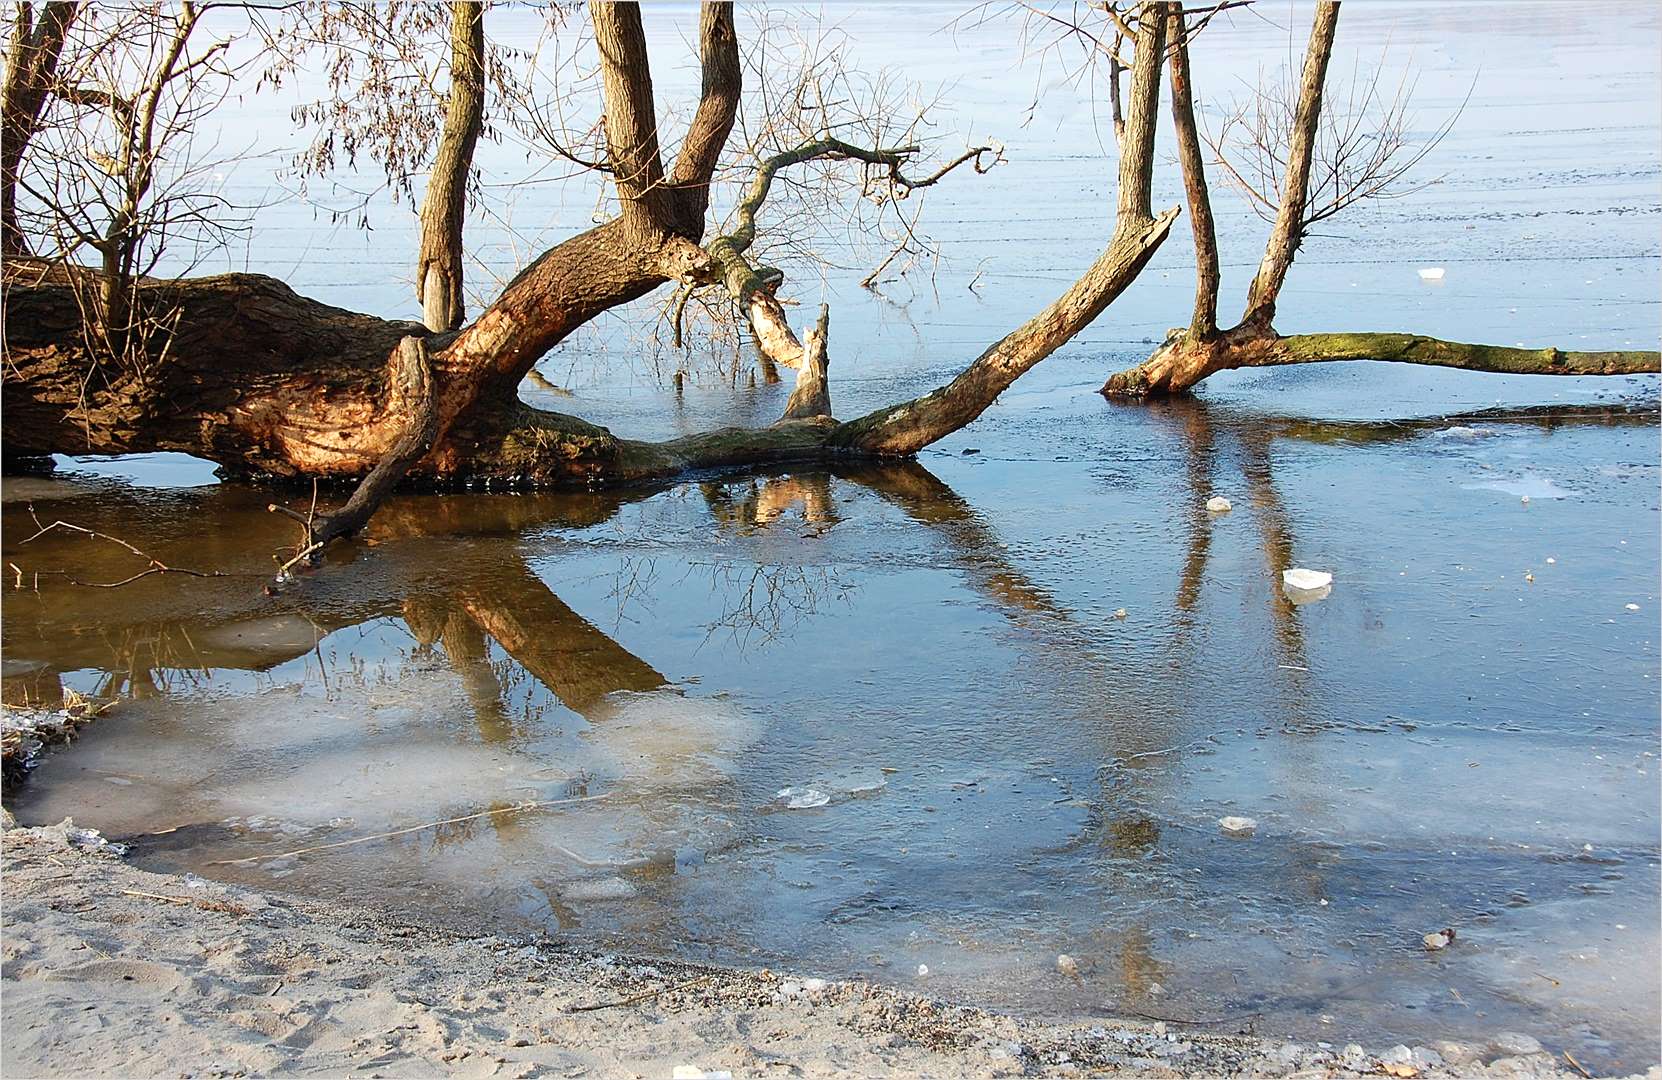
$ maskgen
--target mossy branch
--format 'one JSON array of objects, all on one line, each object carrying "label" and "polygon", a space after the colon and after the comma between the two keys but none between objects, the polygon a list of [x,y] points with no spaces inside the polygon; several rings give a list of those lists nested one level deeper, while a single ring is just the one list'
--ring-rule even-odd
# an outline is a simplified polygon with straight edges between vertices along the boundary
[{"label": "mossy branch", "polygon": [[1272,349],[1243,367],[1348,360],[1378,360],[1508,374],[1597,376],[1656,373],[1662,365],[1662,352],[1633,350],[1601,351],[1564,351],[1556,348],[1532,349],[1456,342],[1419,335],[1398,333],[1317,333],[1277,338]]}]

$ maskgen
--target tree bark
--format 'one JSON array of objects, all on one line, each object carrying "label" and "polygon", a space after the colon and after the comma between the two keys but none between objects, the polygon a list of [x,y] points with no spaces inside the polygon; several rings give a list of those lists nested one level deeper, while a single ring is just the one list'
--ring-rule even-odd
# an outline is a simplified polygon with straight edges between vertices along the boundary
[{"label": "tree bark", "polygon": [[1274,338],[1236,348],[1233,367],[1271,366],[1302,363],[1351,360],[1377,360],[1507,374],[1597,376],[1657,373],[1662,355],[1655,351],[1564,351],[1550,347],[1538,350],[1456,342],[1406,333],[1317,333]]},{"label": "tree bark", "polygon": [[836,444],[881,455],[909,455],[973,421],[1017,378],[1089,325],[1135,278],[1166,237],[1178,211],[1175,207],[1142,224],[1118,228],[1109,247],[1069,290],[1031,320],[989,348],[948,385],[908,403],[880,410],[847,424],[836,435]]},{"label": "tree bark", "polygon": [[1288,148],[1279,208],[1261,265],[1250,286],[1243,322],[1268,328],[1274,320],[1276,300],[1304,235],[1306,203],[1327,69],[1333,45],[1340,6],[1337,0],[1319,0],[1310,36]]},{"label": "tree bark", "polygon": [[1152,219],[1152,180],[1155,128],[1158,117],[1159,83],[1166,36],[1166,21],[1155,4],[1149,4],[1139,21],[1130,81],[1130,99],[1120,146],[1118,199],[1116,219],[1119,229],[1141,224]]},{"label": "tree bark", "polygon": [[1221,278],[1219,255],[1202,154],[1194,112],[1190,64],[1182,0],[1173,0],[1165,5],[1171,56],[1169,72],[1173,121],[1196,256],[1196,293],[1190,333],[1200,339],[1217,334],[1217,304]]},{"label": "tree bark", "polygon": [[425,325],[432,332],[457,330],[464,317],[462,244],[468,184],[474,151],[483,126],[485,60],[483,22],[484,6],[471,0],[452,0],[450,83],[445,121],[420,214],[420,249],[417,272],[417,296],[422,305]]},{"label": "tree bark", "polygon": [[403,339],[394,355],[394,363],[389,375],[389,411],[409,418],[409,425],[361,482],[343,508],[325,516],[312,530],[311,545],[322,546],[339,537],[354,534],[365,525],[383,500],[403,478],[407,471],[429,451],[438,428],[438,415],[427,348],[421,337],[410,336]]},{"label": "tree bark", "polygon": [[816,327],[808,332],[803,350],[801,369],[797,381],[783,414],[783,419],[790,420],[832,416],[828,383],[828,340],[829,306],[822,303]]},{"label": "tree bark", "polygon": [[23,153],[38,127],[70,24],[77,13],[78,0],[53,0],[45,4],[38,19],[30,21],[32,5],[19,2],[8,54],[5,77],[0,87],[0,255],[10,258],[28,254],[28,246],[17,220],[15,198]]},{"label": "tree bark", "polygon": [[639,5],[605,0],[590,0],[589,9],[598,53],[605,106],[604,129],[613,176],[625,220],[638,217],[656,224],[667,220],[663,207],[667,199],[657,131],[656,108]]},{"label": "tree bark", "polygon": [[1505,374],[1598,376],[1655,373],[1662,369],[1662,352],[1637,350],[1594,352],[1563,351],[1555,348],[1529,349],[1462,343],[1406,333],[1320,333],[1286,337],[1245,323],[1210,339],[1200,339],[1186,331],[1177,331],[1141,365],[1112,376],[1101,391],[1109,396],[1136,398],[1185,392],[1213,373],[1230,369],[1344,360],[1377,360]]}]

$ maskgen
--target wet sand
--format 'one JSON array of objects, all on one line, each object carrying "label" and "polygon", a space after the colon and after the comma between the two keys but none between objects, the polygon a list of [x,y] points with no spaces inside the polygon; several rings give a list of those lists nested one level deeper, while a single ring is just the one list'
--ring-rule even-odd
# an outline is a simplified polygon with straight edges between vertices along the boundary
[{"label": "wet sand", "polygon": [[661,1077],[730,1073],[733,1077],[1037,1075],[1572,1076],[1549,1052],[1530,1053],[1526,1036],[1498,1036],[1489,1044],[1389,1048],[1290,1043],[1161,1021],[1032,1022],[858,982],[826,982],[764,970],[716,969],[569,949],[554,943],[469,935],[339,906],[138,870],[107,850],[77,842],[72,822],[5,831],[3,1073],[20,1076],[226,1076],[267,1075]]}]

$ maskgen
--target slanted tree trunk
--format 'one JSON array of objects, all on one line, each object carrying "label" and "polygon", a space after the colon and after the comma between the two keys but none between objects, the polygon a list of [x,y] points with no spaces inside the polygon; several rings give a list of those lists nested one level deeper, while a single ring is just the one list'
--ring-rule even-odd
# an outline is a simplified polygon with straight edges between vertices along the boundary
[{"label": "slanted tree trunk", "polygon": [[52,0],[44,5],[38,18],[32,19],[33,5],[18,2],[12,38],[7,54],[4,80],[0,87],[0,255],[9,258],[28,254],[28,247],[16,217],[15,194],[24,151],[37,129],[70,25],[78,9],[78,0]]},{"label": "slanted tree trunk", "polygon": [[1300,82],[1299,95],[1290,135],[1280,203],[1262,262],[1249,288],[1243,322],[1269,327],[1274,318],[1276,300],[1304,236],[1306,223],[1305,212],[1328,65],[1334,42],[1340,4],[1335,0],[1320,0],[1317,5]]},{"label": "slanted tree trunk", "polygon": [[445,120],[420,213],[420,253],[418,259],[417,296],[422,305],[424,323],[429,331],[442,332],[459,328],[464,315],[462,243],[468,184],[475,147],[483,127],[485,58],[483,23],[484,5],[473,0],[452,0],[450,82]]},{"label": "slanted tree trunk", "polygon": [[1282,337],[1273,326],[1277,300],[1307,228],[1307,205],[1327,70],[1337,27],[1339,4],[1333,0],[1319,1],[1308,44],[1286,155],[1280,199],[1263,258],[1251,284],[1242,318],[1234,327],[1220,331],[1215,323],[1219,285],[1219,259],[1195,116],[1181,2],[1164,3],[1169,34],[1174,41],[1170,72],[1174,125],[1193,228],[1197,269],[1196,298],[1191,325],[1174,330],[1145,362],[1110,377],[1100,391],[1107,396],[1133,399],[1185,392],[1215,372],[1238,368],[1339,360],[1371,359],[1511,374],[1606,375],[1656,372],[1662,368],[1662,355],[1654,351],[1568,352],[1554,348],[1530,349],[1460,343],[1405,333],[1330,333]]}]

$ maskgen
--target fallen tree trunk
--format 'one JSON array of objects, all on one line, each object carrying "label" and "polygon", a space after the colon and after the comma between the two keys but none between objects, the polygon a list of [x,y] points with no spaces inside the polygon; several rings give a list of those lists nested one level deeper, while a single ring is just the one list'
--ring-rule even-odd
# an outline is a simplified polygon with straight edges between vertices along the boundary
[{"label": "fallen tree trunk", "polygon": [[[619,202],[619,215],[548,250],[513,280],[475,322],[454,333],[430,334],[419,324],[375,319],[308,300],[272,278],[242,273],[198,280],[137,282],[150,318],[142,340],[116,354],[101,346],[76,298],[82,268],[12,261],[5,268],[5,362],[0,381],[6,455],[183,451],[252,477],[366,480],[345,508],[309,528],[303,552],[362,526],[398,477],[429,487],[466,483],[498,488],[583,487],[665,480],[697,470],[831,459],[905,456],[975,420],[1018,377],[1084,329],[1132,282],[1168,234],[1177,209],[1153,216],[1149,193],[1163,20],[1151,20],[1135,67],[1114,234],[1106,250],[1058,300],[985,351],[944,388],[846,423],[831,418],[825,316],[803,346],[780,318],[802,374],[785,417],[767,429],[724,429],[661,443],[630,441],[581,419],[530,407],[518,399],[517,387],[537,360],[584,323],[669,281],[727,284],[741,300],[764,296],[743,258],[747,232],[701,248],[713,169],[735,121],[741,80],[730,5],[705,3],[700,24],[702,95],[672,170],[663,165],[639,8],[596,1],[589,7],[599,53],[608,159]],[[825,152],[888,167],[891,182],[905,189],[925,186],[990,149],[973,149],[928,178],[909,179],[899,170],[915,148],[869,150],[833,141],[769,162],[769,169]],[[772,173],[766,170],[753,191],[752,220]]]},{"label": "fallen tree trunk", "polygon": [[[246,274],[142,284],[175,315],[164,356],[143,371],[108,371],[85,341],[72,288],[56,276],[26,276],[14,265],[7,274],[6,369],[0,388],[6,454],[185,452],[218,463],[231,473],[257,478],[358,479],[407,448],[412,430],[431,438],[424,397],[402,389],[409,375],[398,354],[404,338],[425,333],[419,324],[376,319],[308,300],[274,279]],[[921,397],[842,424],[819,411],[817,393],[812,415],[757,429],[723,429],[664,442],[633,441],[572,416],[531,408],[506,389],[474,394],[429,449],[403,473],[425,487],[475,483],[506,489],[596,485],[665,479],[700,469],[834,458],[905,456],[973,421],[1019,376],[1083,329],[1133,280],[1168,234],[1176,209],[1119,233],[1106,251],[1061,298],[985,352],[950,384]],[[445,355],[453,356],[460,339],[426,338],[439,417],[445,414]]]},{"label": "fallen tree trunk", "polygon": [[1531,349],[1464,343],[1405,333],[1323,333],[1282,336],[1270,329],[1242,326],[1213,337],[1197,337],[1189,330],[1175,331],[1145,362],[1110,377],[1101,392],[1114,397],[1136,398],[1185,392],[1208,376],[1224,370],[1335,361],[1369,360],[1423,365],[1503,374],[1597,376],[1655,373],[1662,369],[1662,352],[1635,350],[1603,351],[1565,351],[1554,348]]}]

